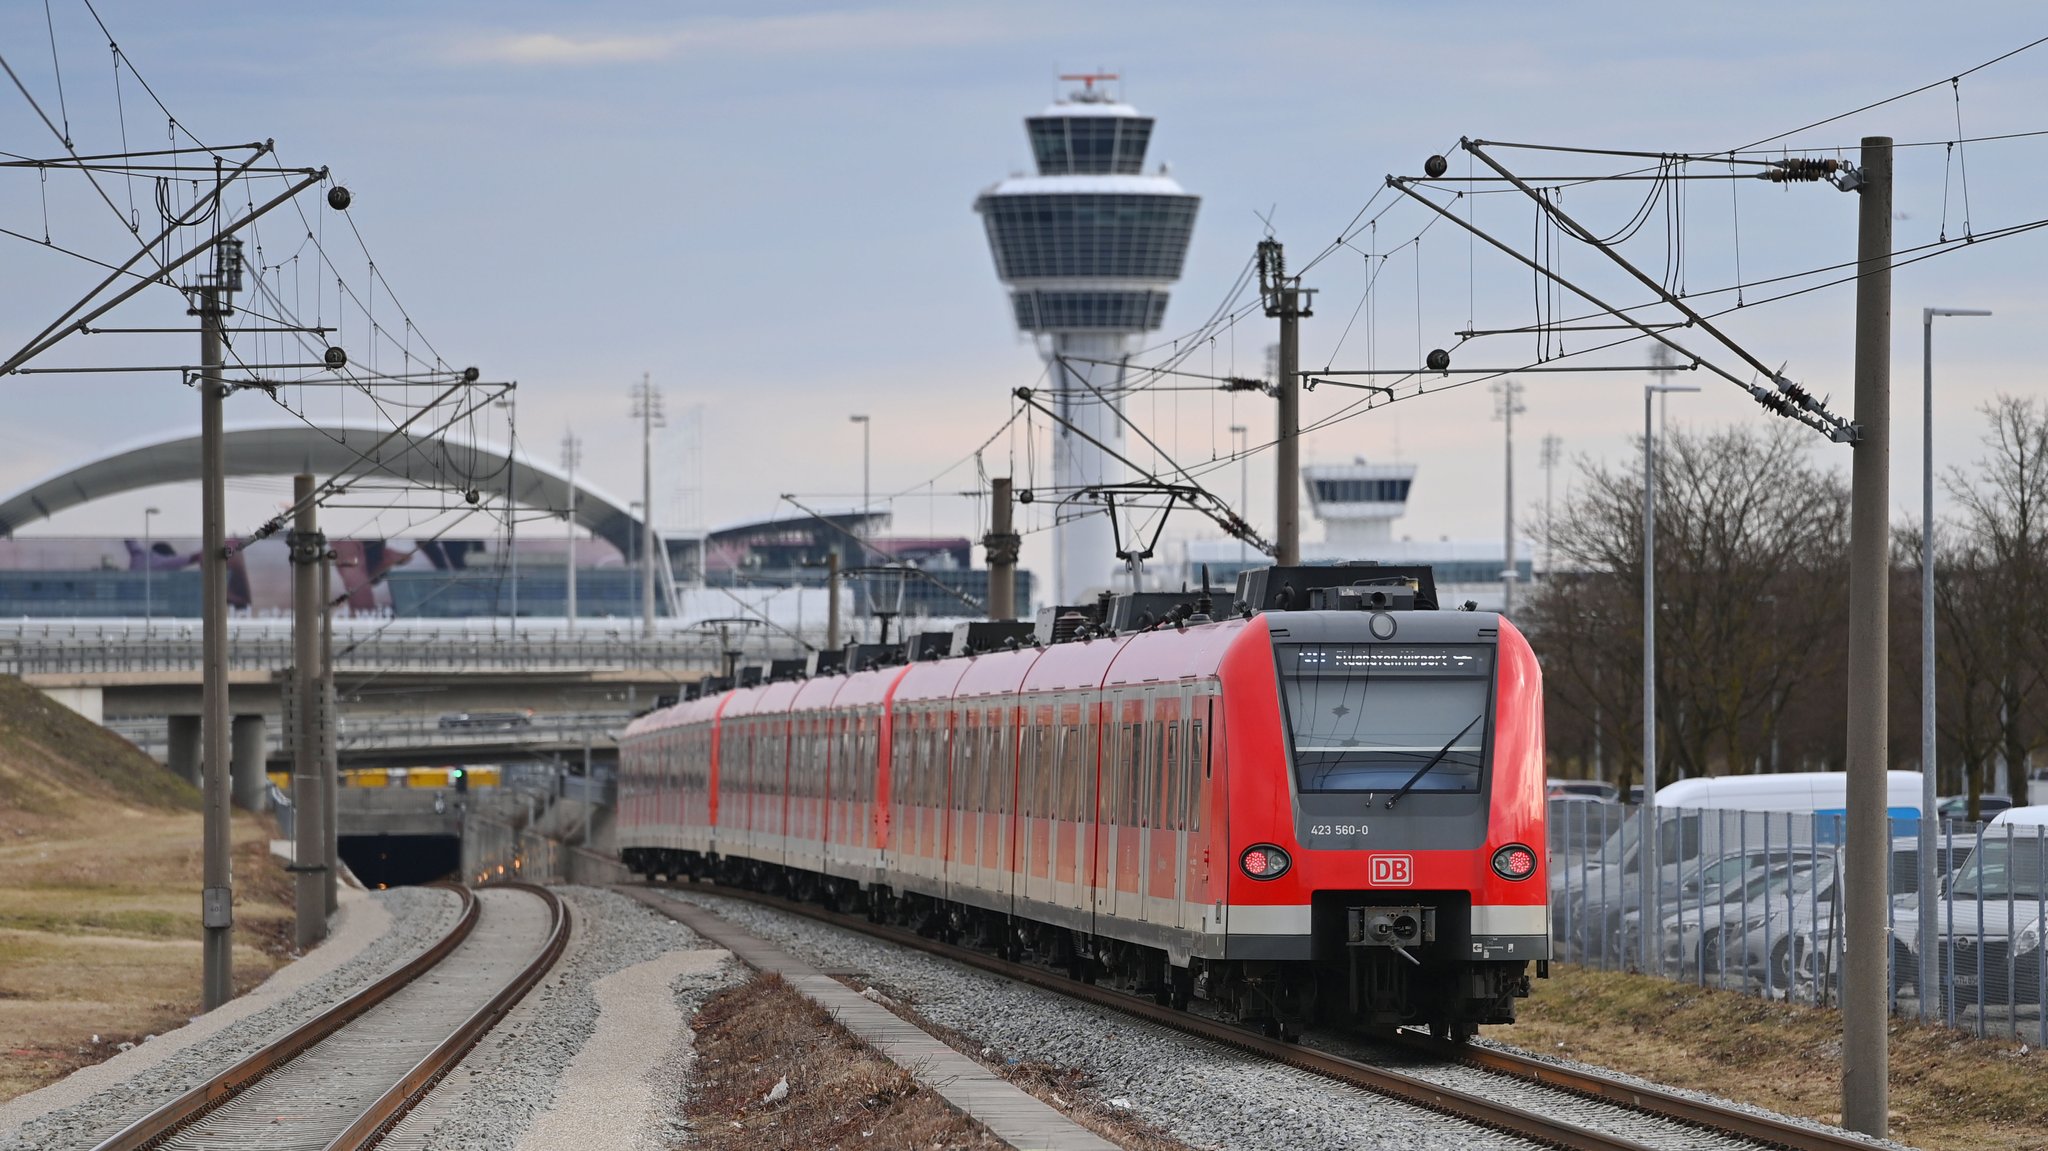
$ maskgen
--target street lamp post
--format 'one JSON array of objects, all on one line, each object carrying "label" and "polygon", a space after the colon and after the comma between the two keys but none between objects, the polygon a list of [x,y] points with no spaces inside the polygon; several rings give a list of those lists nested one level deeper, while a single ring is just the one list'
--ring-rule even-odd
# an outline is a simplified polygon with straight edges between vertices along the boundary
[{"label": "street lamp post", "polygon": [[1938,930],[1937,903],[1933,896],[1938,884],[1937,851],[1937,815],[1936,681],[1934,596],[1933,449],[1933,389],[1932,344],[1933,320],[1938,316],[1991,316],[1989,310],[1928,307],[1923,309],[1923,493],[1921,599],[1922,679],[1922,805],[1919,840],[1919,919],[1920,935],[1918,985],[1921,1019],[1929,1017],[1929,990],[1936,981],[1934,953]]},{"label": "street lamp post", "polygon": [[867,531],[866,517],[870,514],[870,464],[871,424],[870,417],[865,414],[856,414],[849,417],[851,422],[861,424],[863,431],[863,490],[862,511],[863,515],[862,530]]},{"label": "street lamp post", "polygon": [[[1240,466],[1241,492],[1238,510],[1240,517],[1247,515],[1249,507],[1248,490],[1248,427],[1244,425],[1230,425],[1229,432],[1238,439],[1236,450]],[[1240,567],[1249,565],[1248,543],[1240,536]]]},{"label": "street lamp post", "polygon": [[1656,429],[1653,423],[1653,400],[1664,393],[1701,391],[1697,385],[1645,384],[1644,424],[1643,631],[1643,744],[1639,897],[1643,902],[1640,967],[1643,972],[1652,972],[1654,962],[1661,959],[1661,941],[1651,929],[1654,909],[1661,907],[1661,859],[1658,847],[1658,825],[1655,812],[1657,767],[1655,628],[1656,597],[1655,578],[1655,490]]},{"label": "street lamp post", "polygon": [[151,526],[152,518],[160,513],[160,509],[147,506],[144,510],[144,539],[143,560],[145,580],[145,631],[148,635],[153,629],[153,536]]}]

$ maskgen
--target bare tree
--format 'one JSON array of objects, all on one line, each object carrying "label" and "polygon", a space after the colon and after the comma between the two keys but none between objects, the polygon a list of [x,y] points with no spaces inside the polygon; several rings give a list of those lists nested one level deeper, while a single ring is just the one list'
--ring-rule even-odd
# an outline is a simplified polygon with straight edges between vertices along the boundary
[{"label": "bare tree", "polygon": [[[1996,732],[1994,742],[2008,767],[2013,801],[2027,803],[2029,752],[2048,732],[2043,713],[2048,710],[2048,402],[2003,394],[1984,409],[1991,426],[1983,441],[1988,453],[1975,464],[1975,474],[1954,470],[1946,484],[1958,507],[1957,535],[1946,576],[1937,564],[1937,603],[1946,624],[1962,694],[1954,735],[1968,760],[1987,724]],[[1970,781],[1973,799],[1981,783],[1981,760]],[[1996,702],[1995,713],[1983,702],[1980,692]]]},{"label": "bare tree", "polygon": [[[1840,475],[1813,462],[1808,439],[1791,427],[1740,426],[1706,435],[1673,434],[1660,450],[1658,524],[1660,758],[1682,776],[1776,767],[1787,743],[1795,761],[1838,761],[1843,737],[1840,719],[1838,642],[1846,612],[1847,488]],[[1554,715],[1587,732],[1598,715],[1603,741],[1617,749],[1623,780],[1640,768],[1641,484],[1636,468],[1605,469],[1582,463],[1579,495],[1558,515],[1550,544],[1571,575],[1539,587],[1525,618],[1543,656]]]}]

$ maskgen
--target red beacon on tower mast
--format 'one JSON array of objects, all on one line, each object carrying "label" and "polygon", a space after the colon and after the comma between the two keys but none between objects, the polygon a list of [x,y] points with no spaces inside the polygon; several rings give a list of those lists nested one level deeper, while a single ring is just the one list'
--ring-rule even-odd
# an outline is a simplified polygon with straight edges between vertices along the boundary
[{"label": "red beacon on tower mast", "polygon": [[1097,93],[1094,88],[1095,81],[1111,81],[1120,79],[1120,74],[1096,72],[1096,73],[1063,74],[1058,77],[1062,81],[1079,81],[1084,83],[1084,91],[1075,95],[1085,102],[1106,98],[1106,93]]}]

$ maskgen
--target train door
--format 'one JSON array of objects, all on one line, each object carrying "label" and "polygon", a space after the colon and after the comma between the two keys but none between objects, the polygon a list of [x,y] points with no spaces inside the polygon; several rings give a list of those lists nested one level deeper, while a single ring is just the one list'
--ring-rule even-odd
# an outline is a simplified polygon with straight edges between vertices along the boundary
[{"label": "train door", "polygon": [[1054,897],[1054,838],[1058,821],[1057,796],[1058,709],[1048,702],[1027,703],[1020,755],[1020,833],[1017,871],[1025,898],[1050,904]]},{"label": "train door", "polygon": [[1184,738],[1181,728],[1182,705],[1178,689],[1170,686],[1148,689],[1151,716],[1148,731],[1149,761],[1146,766],[1147,809],[1145,823],[1145,918],[1156,925],[1177,926],[1179,843],[1179,774],[1184,757]]},{"label": "train door", "polygon": [[1007,862],[1010,835],[1009,818],[1014,802],[1014,784],[1017,749],[1017,738],[1014,724],[1015,706],[1005,698],[1001,703],[984,710],[983,794],[976,882],[982,891],[1007,896],[1010,891]]},{"label": "train door", "polygon": [[1146,701],[1142,690],[1122,692],[1112,699],[1113,732],[1105,732],[1104,764],[1105,888],[1102,911],[1125,919],[1142,919],[1142,841],[1141,816],[1144,799],[1143,774],[1146,757]]}]

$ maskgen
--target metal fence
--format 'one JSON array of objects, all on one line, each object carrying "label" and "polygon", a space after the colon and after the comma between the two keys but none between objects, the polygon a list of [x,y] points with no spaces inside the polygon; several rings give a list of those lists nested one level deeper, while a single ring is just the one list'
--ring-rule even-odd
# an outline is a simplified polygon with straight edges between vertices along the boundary
[{"label": "metal fence", "polygon": [[1609,803],[1558,801],[1549,806],[1552,930],[1557,958],[1605,970],[1645,971],[1677,980],[1803,1003],[1828,1004],[1839,1001],[1843,938],[1840,892],[1844,883],[1883,882],[1889,904],[1890,998],[1892,1013],[1991,1035],[2008,1034],[2048,1046],[2048,965],[2043,962],[2043,931],[2048,922],[2048,828],[1942,821],[1934,837],[1935,889],[1923,904],[1920,821],[1894,818],[1886,875],[1860,878],[1843,868],[1843,815],[1659,808],[1655,840],[1659,865],[1645,873],[1639,851],[1644,826],[1637,809]]}]

